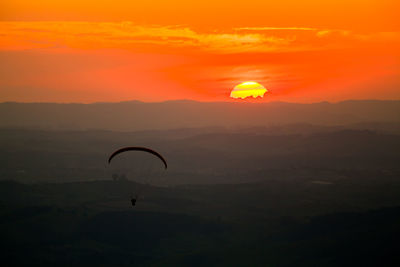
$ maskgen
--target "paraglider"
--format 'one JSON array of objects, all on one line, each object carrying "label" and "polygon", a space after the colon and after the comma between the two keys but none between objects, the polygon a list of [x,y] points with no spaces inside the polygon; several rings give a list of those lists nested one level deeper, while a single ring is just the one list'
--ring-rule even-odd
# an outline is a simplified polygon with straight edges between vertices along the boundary
[{"label": "paraglider", "polygon": [[[108,160],[108,164],[111,165],[111,163],[115,161],[118,156],[123,153],[133,151],[144,152],[152,155],[159,159],[162,163],[165,170],[168,166],[165,159],[161,154],[154,150],[146,147],[140,147],[132,146],[130,147],[124,147],[119,149],[115,151],[109,156]],[[138,169],[142,167],[143,167],[141,162],[135,162],[135,160],[131,161],[133,162],[129,161],[127,164],[131,167]],[[125,174],[117,175],[118,174],[113,174],[112,176],[114,181],[118,180],[122,180],[121,179],[122,176],[125,180]],[[130,199],[132,206],[135,206],[138,199],[138,194],[134,197],[131,195]]]}]

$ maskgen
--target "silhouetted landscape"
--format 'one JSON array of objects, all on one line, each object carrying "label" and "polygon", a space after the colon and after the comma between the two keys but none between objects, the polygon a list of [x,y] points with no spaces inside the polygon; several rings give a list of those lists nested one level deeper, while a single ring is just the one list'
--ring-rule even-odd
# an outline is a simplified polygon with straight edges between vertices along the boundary
[{"label": "silhouetted landscape", "polygon": [[[283,103],[207,103],[184,101],[145,103],[135,101],[122,103],[74,104],[42,104],[0,103],[0,162],[1,248],[5,265],[159,266],[399,266],[398,243],[400,234],[400,101],[349,101],[338,103],[297,104]],[[113,179],[107,159],[116,148],[135,145],[153,148],[167,158],[168,168],[159,179],[144,183],[132,177],[125,179]],[[136,207],[131,206],[130,199],[133,190],[141,191]]]}]

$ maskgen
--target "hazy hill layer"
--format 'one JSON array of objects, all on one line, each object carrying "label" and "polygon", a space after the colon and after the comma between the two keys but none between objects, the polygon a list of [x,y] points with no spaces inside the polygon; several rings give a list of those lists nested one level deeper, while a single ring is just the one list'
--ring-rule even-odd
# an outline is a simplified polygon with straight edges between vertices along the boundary
[{"label": "hazy hill layer", "polygon": [[259,181],[267,178],[300,177],[307,176],[319,182],[327,177],[351,177],[365,172],[372,175],[382,172],[396,176],[399,172],[399,161],[400,139],[398,134],[383,133],[366,130],[349,130],[333,127],[320,127],[290,126],[277,129],[241,129],[237,131],[222,130],[220,131],[204,128],[196,130],[192,129],[183,130],[132,132],[92,131],[56,131],[5,129],[0,129],[0,161],[4,163],[0,171],[0,180],[13,179],[26,182],[55,181],[60,182],[103,179],[110,180],[112,175],[108,171],[107,159],[110,153],[119,147],[132,145],[152,147],[165,156],[168,162],[168,170],[165,174],[168,184],[231,183]]},{"label": "hazy hill layer", "polygon": [[283,103],[279,102],[265,103],[200,102],[190,101],[172,101],[156,103],[145,103],[137,101],[132,102],[81,104],[28,103],[0,103],[0,127],[13,127],[55,129],[102,129],[124,131],[132,131],[152,129],[169,129],[187,127],[206,127],[215,126],[230,127],[291,124],[296,123],[306,123],[322,125],[339,125],[359,123],[381,122],[400,123],[400,101],[348,101],[337,103],[329,103],[325,102],[310,104]]}]

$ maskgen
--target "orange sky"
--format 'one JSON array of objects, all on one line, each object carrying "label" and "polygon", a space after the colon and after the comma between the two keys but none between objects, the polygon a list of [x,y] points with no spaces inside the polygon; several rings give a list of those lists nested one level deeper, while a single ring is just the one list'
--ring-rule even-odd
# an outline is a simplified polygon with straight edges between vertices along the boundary
[{"label": "orange sky", "polygon": [[138,100],[147,101],[159,101],[175,99],[191,99],[203,101],[234,101],[229,98],[230,90],[237,84],[247,80],[254,80],[264,85],[269,91],[262,101],[284,101],[299,102],[336,101],[351,99],[400,99],[400,21],[398,17],[399,1],[310,0],[258,1],[209,1],[130,1],[126,0],[103,1],[5,0],[0,3],[0,101],[47,102],[85,102]]}]

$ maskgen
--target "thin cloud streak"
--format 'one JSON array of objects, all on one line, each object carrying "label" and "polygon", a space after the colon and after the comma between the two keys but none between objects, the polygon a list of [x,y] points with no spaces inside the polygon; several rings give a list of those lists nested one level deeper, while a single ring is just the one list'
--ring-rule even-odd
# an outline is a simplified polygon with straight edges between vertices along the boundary
[{"label": "thin cloud streak", "polygon": [[309,31],[314,31],[318,30],[317,28],[301,27],[238,27],[240,28],[235,28],[235,30],[240,30],[259,31],[267,31],[284,30],[290,30]]}]

